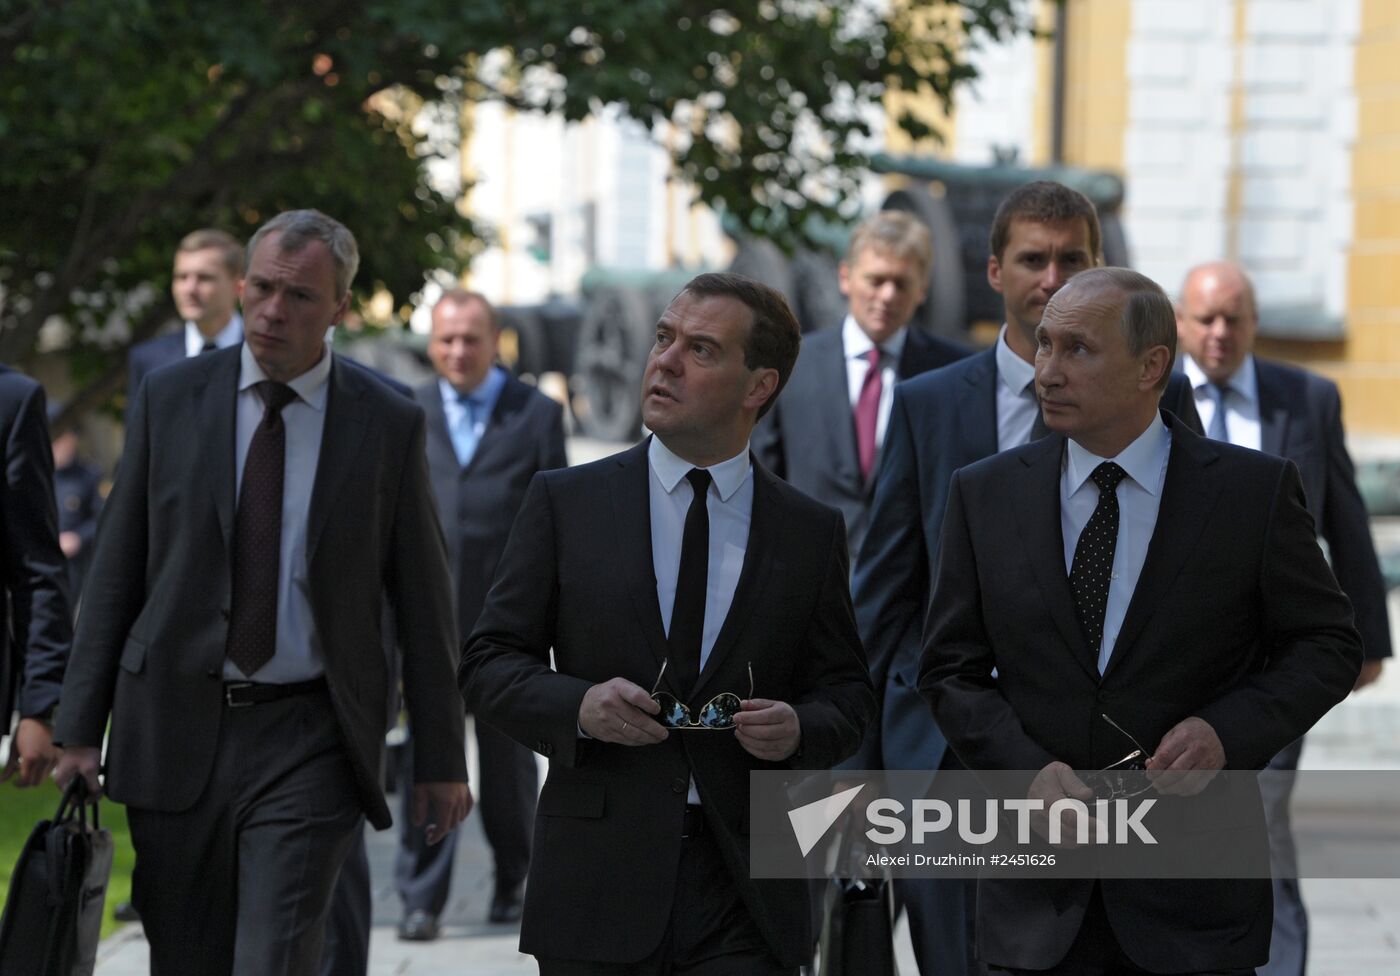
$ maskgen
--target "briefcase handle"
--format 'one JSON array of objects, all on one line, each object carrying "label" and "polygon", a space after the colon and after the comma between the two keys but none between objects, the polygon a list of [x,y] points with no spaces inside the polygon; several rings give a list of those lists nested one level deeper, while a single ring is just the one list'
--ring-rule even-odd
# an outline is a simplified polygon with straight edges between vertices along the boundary
[{"label": "briefcase handle", "polygon": [[[53,822],[57,824],[77,820],[85,834],[100,829],[99,808],[99,796],[90,792],[84,778],[80,775],[73,778],[64,792]],[[91,824],[88,823],[88,813],[91,809]]]}]

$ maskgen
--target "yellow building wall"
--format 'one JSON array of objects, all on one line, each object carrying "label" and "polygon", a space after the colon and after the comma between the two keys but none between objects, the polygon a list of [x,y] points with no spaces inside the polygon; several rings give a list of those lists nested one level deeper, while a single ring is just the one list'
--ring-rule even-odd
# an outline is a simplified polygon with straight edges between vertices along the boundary
[{"label": "yellow building wall", "polygon": [[[1128,116],[1127,50],[1131,27],[1132,0],[1067,0],[1063,159],[1067,164],[1122,171]],[[1047,58],[1042,69],[1042,91],[1052,90],[1052,58]]]},{"label": "yellow building wall", "polygon": [[1361,32],[1355,55],[1355,83],[1358,107],[1357,137],[1353,152],[1352,180],[1355,211],[1353,238],[1348,265],[1347,337],[1337,362],[1315,364],[1340,384],[1348,429],[1400,435],[1400,4],[1390,0],[1362,0]]}]

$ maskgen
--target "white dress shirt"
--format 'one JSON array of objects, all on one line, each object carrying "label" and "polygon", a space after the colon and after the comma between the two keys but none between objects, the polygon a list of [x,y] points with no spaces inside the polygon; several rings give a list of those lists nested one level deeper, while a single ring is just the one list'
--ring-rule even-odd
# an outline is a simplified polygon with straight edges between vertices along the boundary
[{"label": "white dress shirt", "polygon": [[[235,312],[227,324],[214,336],[212,340],[217,349],[224,349],[243,341],[243,321],[240,314]],[[186,358],[191,358],[202,353],[206,339],[193,321],[185,321],[184,333]]]},{"label": "white dress shirt", "polygon": [[[281,412],[285,430],[285,460],[277,607],[276,646],[273,658],[252,676],[257,682],[286,683],[308,680],[324,673],[324,657],[310,605],[306,553],[309,508],[317,469],[325,419],[332,354],[328,343],[318,364],[288,384],[297,395]],[[236,404],[236,502],[241,493],[243,471],[254,433],[265,412],[264,401],[252,387],[267,378],[246,343],[241,350],[241,367]],[[240,681],[248,678],[230,661],[224,661],[224,680]]]},{"label": "white dress shirt", "polygon": [[996,388],[997,448],[998,453],[1028,443],[1034,426],[1035,416],[1039,408],[1034,389],[1035,367],[1024,360],[1011,349],[1006,340],[1008,326],[1003,324],[997,340],[994,354],[998,377]]},{"label": "white dress shirt", "polygon": [[[730,608],[744,563],[751,518],[754,482],[747,444],[743,452],[707,469],[713,480],[706,499],[709,527],[707,586],[700,664],[703,670]],[[653,564],[662,623],[668,635],[675,599],[685,520],[694,492],[685,475],[695,466],[672,453],[657,436],[652,437],[648,452],[650,478],[649,497]],[[701,803],[692,777],[687,803]],[[743,696],[748,693],[746,688],[727,689]],[[716,734],[679,732],[671,734]]]},{"label": "white dress shirt", "polygon": [[[1256,371],[1252,354],[1246,356],[1237,370],[1225,383],[1226,430],[1231,444],[1260,451],[1262,443],[1261,416]],[[1217,407],[1214,390],[1200,366],[1188,355],[1182,355],[1182,367],[1192,386],[1195,404],[1204,430],[1210,431]]]},{"label": "white dress shirt", "polygon": [[1148,428],[1115,458],[1100,458],[1070,439],[1062,461],[1060,488],[1061,525],[1066,575],[1070,572],[1078,539],[1097,506],[1100,492],[1090,477],[1103,461],[1113,460],[1128,473],[1117,488],[1120,518],[1105,614],[1102,643],[1098,651],[1098,670],[1105,671],[1141,572],[1158,515],[1172,439],[1159,414],[1155,414]]},{"label": "white dress shirt", "polygon": [[[869,367],[868,353],[875,345],[849,313],[842,326],[842,342],[847,370],[849,400],[854,413]],[[898,380],[897,368],[907,336],[908,325],[900,329],[882,345],[881,372],[882,389],[877,413],[876,448],[882,447],[892,406],[894,387]]]}]

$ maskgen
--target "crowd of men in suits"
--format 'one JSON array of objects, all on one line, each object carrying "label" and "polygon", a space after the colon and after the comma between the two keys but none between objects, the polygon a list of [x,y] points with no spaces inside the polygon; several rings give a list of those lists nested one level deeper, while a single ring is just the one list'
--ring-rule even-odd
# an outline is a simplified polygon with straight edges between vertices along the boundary
[{"label": "crowd of men in suits", "polygon": [[[887,211],[858,226],[839,271],[849,315],[806,338],[778,292],[735,274],[696,276],[660,316],[640,392],[648,439],[610,459],[566,469],[562,409],[496,363],[500,324],[484,296],[449,290],[433,308],[429,353],[437,378],[412,391],[334,351],[326,338],[346,311],[359,248],[343,224],[313,210],[274,216],[243,248],[219,230],[192,233],[177,248],[172,289],[185,328],[132,350],[125,454],[95,539],[74,637],[42,389],[10,369],[0,372],[0,424],[6,432],[4,578],[14,638],[0,675],[12,774],[22,785],[79,777],[126,805],[138,859],[132,890],[157,973],[356,974],[368,967],[369,885],[362,829],[392,822],[383,790],[385,728],[407,713],[397,882],[404,940],[435,939],[451,880],[453,827],[474,807],[464,757],[465,709],[475,716],[483,824],[495,858],[491,920],[522,921],[521,944],[545,974],[791,974],[810,960],[814,937],[806,883],[750,877],[748,773],[766,769],[1024,769],[1029,797],[1083,796],[1075,770],[1106,766],[1122,748],[1092,717],[1108,709],[1129,724],[1165,794],[1203,792],[1218,769],[1296,768],[1303,735],[1332,704],[1377,677],[1390,645],[1380,574],[1343,437],[1337,388],[1320,377],[1252,356],[1258,311],[1247,276],[1226,262],[1193,269],[1176,304],[1143,275],[1102,265],[1098,215],[1082,194],[1043,180],[1011,191],[993,220],[986,276],[1006,305],[994,346],[979,352],[909,327],[938,256],[916,219]],[[899,880],[896,889],[923,973],[1302,973],[1307,921],[1293,880]],[[1263,809],[1278,858],[1292,857],[1286,793],[1272,792]],[[550,760],[541,789],[534,754]]]}]

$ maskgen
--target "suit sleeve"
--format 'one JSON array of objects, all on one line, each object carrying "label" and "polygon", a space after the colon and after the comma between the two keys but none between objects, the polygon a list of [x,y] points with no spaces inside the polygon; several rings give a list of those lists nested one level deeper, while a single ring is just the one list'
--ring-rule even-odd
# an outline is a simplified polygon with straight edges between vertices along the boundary
[{"label": "suit sleeve", "polygon": [[129,402],[125,444],[115,483],[100,516],[93,557],[84,590],[83,605],[72,655],[63,686],[62,705],[54,736],[63,745],[99,746],[102,742],[113,700],[118,662],[131,628],[146,600],[148,553],[148,509],[150,446],[148,389],[139,386]]},{"label": "suit sleeve", "polygon": [[1354,465],[1346,448],[1341,416],[1340,397],[1335,385],[1328,383],[1325,388],[1321,416],[1326,469],[1325,503],[1319,532],[1328,542],[1333,570],[1341,588],[1353,604],[1356,626],[1361,635],[1366,659],[1391,657],[1392,648],[1384,582],[1370,529],[1369,517],[1356,484]]},{"label": "suit sleeve", "polygon": [[458,673],[459,688],[469,710],[516,741],[569,767],[578,762],[578,717],[581,701],[592,682],[551,670],[550,652],[555,643],[558,597],[556,523],[547,474],[536,474],[530,483],[475,629],[468,639]]},{"label": "suit sleeve", "polygon": [[[876,695],[883,705],[884,688],[897,658],[918,658],[925,597],[928,591],[928,561],[922,529],[921,496],[914,439],[903,390],[896,386],[868,532],[859,551],[852,587],[857,626],[867,654]],[[885,768],[879,722],[873,723],[850,768],[874,769]]]},{"label": "suit sleeve", "polygon": [[425,448],[425,416],[420,408],[414,407],[415,419],[405,460],[394,523],[390,571],[387,577],[389,602],[395,611],[395,627],[402,652],[401,669],[403,692],[414,734],[414,771],[417,782],[465,782],[465,714],[458,696],[452,693],[452,679],[457,662],[457,632],[444,542],[429,484]]},{"label": "suit sleeve", "polygon": [[1261,637],[1267,657],[1263,668],[1198,712],[1215,730],[1224,748],[1228,769],[1260,769],[1280,750],[1310,729],[1328,710],[1351,691],[1363,659],[1360,637],[1353,625],[1350,603],[1337,586],[1318,545],[1296,466],[1290,460],[1283,465],[1271,504],[1266,543],[1258,577]]},{"label": "suit sleeve", "polygon": [[993,673],[997,662],[985,626],[976,556],[964,501],[962,471],[954,474],[942,530],[936,578],[924,637],[918,684],[920,692],[931,702],[938,725],[959,759],[971,770],[1040,770],[1056,758],[1035,742],[1022,726],[1012,706],[1001,693]]},{"label": "suit sleeve", "polygon": [[843,520],[837,515],[829,547],[821,595],[800,646],[805,650],[804,665],[806,691],[791,703],[798,716],[801,729],[801,744],[798,753],[788,759],[790,767],[805,769],[828,769],[855,753],[878,708],[856,626],[850,596],[847,536]]},{"label": "suit sleeve", "polygon": [[[4,554],[3,559],[4,584],[12,606],[12,633],[22,664],[16,703],[20,717],[44,716],[57,704],[72,637],[62,551],[59,546],[51,448],[46,419],[43,388],[29,384],[5,443],[5,479],[3,505]],[[6,714],[4,702],[0,702],[0,717]]]}]

